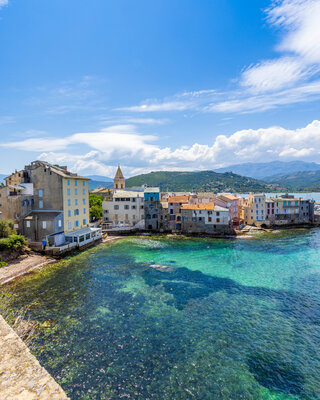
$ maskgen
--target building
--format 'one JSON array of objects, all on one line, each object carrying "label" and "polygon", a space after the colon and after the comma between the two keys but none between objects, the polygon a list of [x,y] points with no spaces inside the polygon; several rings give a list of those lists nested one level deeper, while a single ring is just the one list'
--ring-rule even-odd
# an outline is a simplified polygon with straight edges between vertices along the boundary
[{"label": "building", "polygon": [[125,179],[121,170],[120,165],[119,165],[117,169],[116,174],[114,178],[114,189],[118,190],[122,190],[125,189]]},{"label": "building", "polygon": [[145,229],[144,210],[144,191],[116,190],[115,189],[112,200],[102,202],[103,212],[103,220],[106,227],[113,229],[125,228],[136,229]]},{"label": "building", "polygon": [[292,195],[285,194],[287,195],[282,195],[278,197],[273,198],[275,211],[275,217],[274,224],[279,225],[300,224],[300,199],[295,197]]},{"label": "building", "polygon": [[229,210],[226,208],[216,205],[212,202],[213,203],[185,204],[182,205],[182,226],[181,231],[185,233],[195,233],[218,234],[222,234],[231,233]]},{"label": "building", "polygon": [[160,208],[160,189],[155,187],[151,187],[144,190],[144,202],[145,224],[145,229],[155,231],[159,231]]},{"label": "building", "polygon": [[181,196],[172,196],[168,198],[168,202],[169,224],[169,229],[172,231],[180,231],[181,229],[182,216],[181,211],[183,203],[184,204],[188,204],[189,202],[190,196],[188,195],[183,195]]},{"label": "building", "polygon": [[247,201],[243,204],[244,212],[244,218],[245,224],[252,225],[259,225],[266,224],[266,195],[261,193],[249,193]]},{"label": "building", "polygon": [[265,201],[266,207],[266,221],[268,224],[269,225],[273,225],[275,221],[275,203],[273,199],[267,197]]},{"label": "building", "polygon": [[159,231],[162,232],[169,232],[170,230],[170,218],[168,210],[168,202],[162,201],[160,201],[160,203],[159,208],[160,206],[159,215]]},{"label": "building", "polygon": [[6,185],[0,188],[0,210],[3,214],[3,219],[13,219],[18,232],[24,235],[29,241],[41,241],[47,238],[55,245],[59,245],[65,241],[65,234],[87,227],[89,222],[89,204],[88,179],[71,172],[64,166],[53,165],[43,161],[35,161],[25,167],[24,170],[14,173],[5,179]]},{"label": "building", "polygon": [[239,225],[240,220],[239,215],[239,198],[231,194],[219,194],[214,200],[215,204],[224,208],[228,208],[229,209],[229,213],[230,219],[234,225]]}]

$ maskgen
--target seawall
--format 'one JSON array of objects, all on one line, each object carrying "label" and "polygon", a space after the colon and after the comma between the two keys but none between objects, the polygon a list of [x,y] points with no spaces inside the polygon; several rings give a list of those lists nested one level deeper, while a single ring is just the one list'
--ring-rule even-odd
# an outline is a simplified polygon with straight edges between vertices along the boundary
[{"label": "seawall", "polygon": [[44,368],[40,364],[37,359],[33,356],[28,348],[15,332],[0,315],[0,399],[15,400],[67,400],[68,398],[60,386]]}]

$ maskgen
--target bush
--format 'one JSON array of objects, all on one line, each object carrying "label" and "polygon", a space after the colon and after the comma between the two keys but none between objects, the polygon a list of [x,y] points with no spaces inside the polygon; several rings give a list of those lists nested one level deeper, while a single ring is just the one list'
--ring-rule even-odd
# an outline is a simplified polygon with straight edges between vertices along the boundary
[{"label": "bush", "polygon": [[102,195],[91,194],[89,197],[90,217],[92,221],[99,220],[103,215],[103,211],[102,207],[103,197]]},{"label": "bush", "polygon": [[2,251],[12,249],[19,249],[23,247],[26,243],[24,236],[20,235],[13,234],[8,237],[9,238],[0,239],[0,251]]},{"label": "bush", "polygon": [[0,268],[8,265],[6,262],[2,261],[0,261]]},{"label": "bush", "polygon": [[9,220],[0,220],[0,238],[7,238],[9,235],[16,234],[16,232],[14,229],[14,225],[13,221]]}]

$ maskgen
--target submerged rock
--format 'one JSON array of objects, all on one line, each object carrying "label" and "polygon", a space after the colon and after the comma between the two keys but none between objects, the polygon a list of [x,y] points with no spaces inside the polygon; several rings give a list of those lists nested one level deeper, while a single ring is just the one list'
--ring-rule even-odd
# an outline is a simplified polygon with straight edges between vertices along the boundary
[{"label": "submerged rock", "polygon": [[156,270],[163,272],[172,272],[173,270],[173,268],[169,266],[165,265],[157,264],[152,264],[148,266]]}]

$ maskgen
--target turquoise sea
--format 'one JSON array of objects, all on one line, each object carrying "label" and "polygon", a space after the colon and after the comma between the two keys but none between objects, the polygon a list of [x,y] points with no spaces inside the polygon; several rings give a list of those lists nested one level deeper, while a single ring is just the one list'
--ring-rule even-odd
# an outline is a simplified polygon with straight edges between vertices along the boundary
[{"label": "turquoise sea", "polygon": [[220,239],[198,239],[167,237],[128,238],[88,250],[25,278],[2,290],[1,306],[15,310],[27,309],[27,316],[41,324],[39,335],[31,344],[31,350],[65,390],[71,399],[83,399],[230,400],[248,399],[315,400],[320,398],[320,229],[293,230],[257,235],[250,238]]}]

